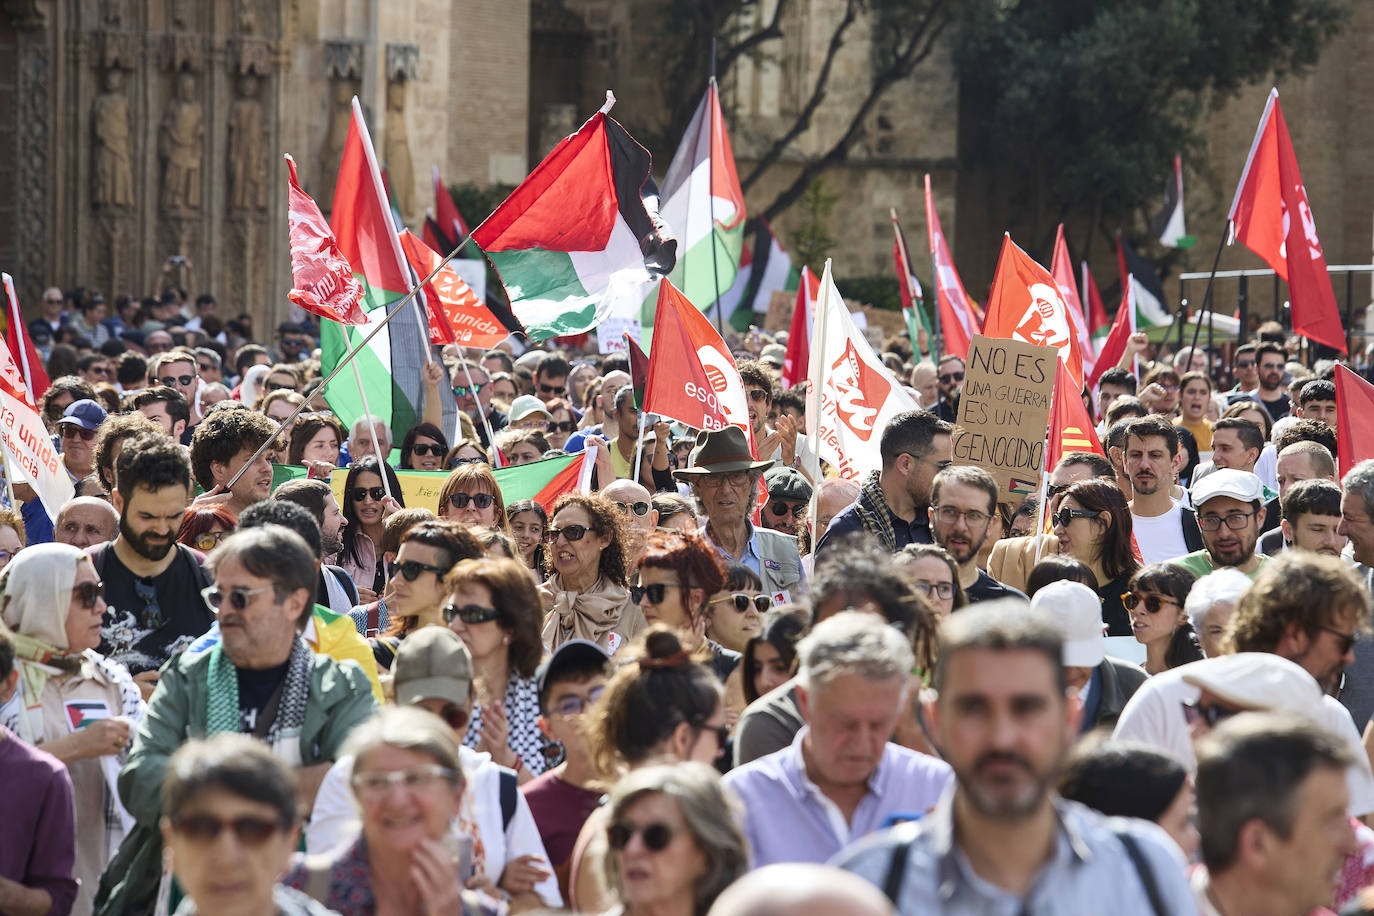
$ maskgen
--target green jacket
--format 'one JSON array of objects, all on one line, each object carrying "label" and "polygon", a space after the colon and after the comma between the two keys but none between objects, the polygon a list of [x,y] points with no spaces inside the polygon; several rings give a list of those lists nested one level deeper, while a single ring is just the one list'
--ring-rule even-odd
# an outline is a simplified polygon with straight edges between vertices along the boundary
[{"label": "green jacket", "polygon": [[[207,681],[212,653],[181,653],[166,663],[127,762],[118,779],[120,798],[137,824],[126,837],[102,877],[95,910],[101,914],[151,913],[161,873],[162,850],[158,823],[161,816],[161,789],[169,757],[188,739],[206,737]],[[333,761],[350,732],[374,712],[376,705],[367,676],[355,665],[342,665],[330,657],[316,654],[300,740],[300,757],[304,766]]]}]

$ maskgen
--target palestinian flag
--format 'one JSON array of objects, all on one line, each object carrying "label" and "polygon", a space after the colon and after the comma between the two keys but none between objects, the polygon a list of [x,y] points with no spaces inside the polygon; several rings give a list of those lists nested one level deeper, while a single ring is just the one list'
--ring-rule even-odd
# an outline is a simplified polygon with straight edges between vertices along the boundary
[{"label": "palestinian flag", "polygon": [[1136,326],[1139,331],[1152,327],[1169,325],[1172,320],[1161,280],[1154,267],[1134,250],[1120,233],[1117,234],[1118,260],[1123,290],[1126,286],[1125,280],[1128,275],[1132,278],[1136,305]]},{"label": "palestinian flag", "polygon": [[632,381],[634,406],[639,410],[644,403],[645,391],[649,369],[648,357],[627,331],[624,336]]},{"label": "palestinian flag", "polygon": [[750,221],[746,231],[747,238],[741,253],[739,271],[731,288],[720,297],[722,311],[731,327],[740,332],[747,331],[751,324],[761,324],[768,310],[773,291],[793,291],[799,288],[801,277],[800,271],[792,265],[790,258],[772,232],[766,220],[759,217]]},{"label": "palestinian flag", "polygon": [[897,269],[903,314],[912,348],[914,362],[920,362],[923,352],[919,344],[920,332],[924,330],[927,342],[926,347],[927,352],[936,339],[929,318],[925,312],[923,288],[913,269],[909,251],[895,209],[890,209],[894,233],[894,261]]},{"label": "palestinian flag", "polygon": [[678,243],[662,235],[643,198],[658,195],[650,171],[650,154],[607,114],[614,97],[581,128],[558,144],[521,185],[473,232],[474,238],[498,272],[516,316],[534,341],[587,332],[613,312],[639,315],[642,303],[656,291],[657,279],[673,269]]},{"label": "palestinian flag", "polygon": [[712,78],[667,171],[661,193],[661,216],[679,242],[677,263],[668,278],[697,307],[707,313],[733,284],[738,271],[744,234],[745,205],[719,101],[717,86]]},{"label": "palestinian flag", "polygon": [[1094,365],[1097,356],[1101,353],[1112,324],[1107,318],[1103,301],[1089,269],[1088,263],[1085,259],[1081,264],[1081,275],[1082,279],[1080,297],[1085,306],[1090,336],[1094,352]]},{"label": "palestinian flag", "polygon": [[1173,162],[1173,171],[1165,185],[1164,203],[1160,211],[1152,217],[1150,228],[1151,233],[1156,236],[1165,247],[1185,249],[1193,247],[1196,243],[1196,236],[1186,235],[1183,198],[1183,180],[1180,156],[1175,156]]},{"label": "palestinian flag", "polygon": [[[368,130],[356,96],[332,204],[331,226],[339,246],[365,291],[361,305],[368,321],[348,328],[326,319],[321,322],[322,372],[327,375],[338,365],[347,352],[385,318],[389,306],[412,289],[412,279],[398,239]],[[413,301],[406,309],[418,309],[411,315],[397,315],[355,358],[372,414],[387,420],[397,442],[412,427],[419,416],[423,390],[421,369],[425,361],[428,322],[421,301]],[[347,429],[364,413],[362,399],[352,371],[341,372],[324,391],[327,403]],[[445,422],[451,427],[453,404],[445,398]]]}]

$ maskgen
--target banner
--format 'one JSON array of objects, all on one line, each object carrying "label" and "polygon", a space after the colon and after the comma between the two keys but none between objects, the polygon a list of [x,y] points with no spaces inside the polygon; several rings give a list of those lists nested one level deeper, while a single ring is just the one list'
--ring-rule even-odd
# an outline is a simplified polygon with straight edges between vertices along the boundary
[{"label": "banner", "polygon": [[74,486],[36,409],[31,406],[31,396],[7,346],[0,342],[0,435],[3,439],[5,469],[12,483],[30,483],[40,498],[50,519],[55,523],[58,512],[74,495]]},{"label": "banner", "polygon": [[288,172],[288,231],[293,280],[293,287],[288,293],[288,300],[313,314],[346,325],[358,325],[368,321],[360,302],[364,295],[363,284],[355,278],[353,266],[341,250],[338,242],[316,203],[299,185],[295,160],[286,153]]},{"label": "banner", "polygon": [[990,472],[997,480],[1001,502],[1038,491],[1045,458],[1044,448],[1058,359],[1058,350],[1009,339],[996,339],[975,335],[971,342],[956,426],[952,439],[954,464],[979,466]]}]

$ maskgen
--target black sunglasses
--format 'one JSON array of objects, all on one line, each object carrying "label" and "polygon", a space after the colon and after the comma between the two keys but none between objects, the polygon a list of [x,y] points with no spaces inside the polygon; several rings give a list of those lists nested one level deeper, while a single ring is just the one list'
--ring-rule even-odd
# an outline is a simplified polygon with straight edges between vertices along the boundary
[{"label": "black sunglasses", "polygon": [[457,509],[465,509],[470,503],[480,510],[489,509],[495,502],[495,495],[483,493],[475,494],[455,493],[450,495],[449,502]]},{"label": "black sunglasses", "polygon": [[555,432],[572,433],[576,428],[576,422],[570,421],[553,421],[548,424],[548,431]]},{"label": "black sunglasses", "polygon": [[233,833],[237,842],[244,846],[261,846],[280,830],[285,829],[287,825],[278,820],[245,816],[223,820],[207,814],[179,815],[172,820],[173,829],[187,839],[199,843],[210,843],[215,841],[223,831],[227,830]]},{"label": "black sunglasses", "polygon": [[450,623],[455,619],[461,620],[465,624],[474,625],[498,620],[500,615],[497,609],[481,605],[472,604],[460,606],[452,604],[447,604],[441,609],[445,623]]},{"label": "black sunglasses", "polygon": [[637,833],[642,834],[645,847],[653,852],[660,852],[671,843],[674,835],[672,828],[662,822],[655,822],[641,827],[624,822],[611,824],[607,831],[607,840],[611,850],[622,851]]},{"label": "black sunglasses", "polygon": [[1143,606],[1146,611],[1151,614],[1158,613],[1165,604],[1179,604],[1176,600],[1167,596],[1151,595],[1142,596],[1128,592],[1121,596],[1122,603],[1129,610],[1134,610],[1139,606]]},{"label": "black sunglasses", "polygon": [[804,508],[806,504],[792,504],[780,501],[770,500],[768,504],[771,514],[778,517],[782,517],[790,514],[795,515],[799,514]]},{"label": "black sunglasses", "polygon": [[647,515],[651,508],[651,503],[644,501],[636,501],[632,503],[624,503],[616,501],[616,505],[625,513],[628,514],[632,513],[638,517],[643,517]]},{"label": "black sunglasses", "polygon": [[544,540],[552,545],[561,534],[568,542],[574,542],[582,540],[590,529],[585,526],[573,524],[557,528],[548,528],[544,533]]},{"label": "black sunglasses", "polygon": [[442,456],[446,450],[440,445],[436,444],[414,444],[411,449],[413,455],[420,456],[431,455],[437,457]]},{"label": "black sunglasses", "polygon": [[961,371],[952,373],[942,374],[939,377],[939,381],[947,384],[951,382],[962,382],[965,377],[965,373]]},{"label": "black sunglasses", "polygon": [[423,571],[433,572],[437,577],[442,577],[449,571],[447,568],[426,564],[411,560],[407,560],[393,565],[395,570],[408,581],[415,581]]},{"label": "black sunglasses", "polygon": [[1203,704],[1197,700],[1182,703],[1186,721],[1190,724],[1200,721],[1205,723],[1210,727],[1214,727],[1221,721],[1237,714],[1239,710],[1230,709],[1214,704]]},{"label": "black sunglasses", "polygon": [[1356,635],[1320,625],[1314,625],[1315,629],[1329,633],[1337,637],[1340,641],[1340,654],[1343,656],[1349,653],[1353,647],[1356,641]]},{"label": "black sunglasses", "polygon": [[540,383],[539,387],[542,394],[560,395],[564,393],[566,389],[566,386],[554,386]]},{"label": "black sunglasses", "polygon": [[164,386],[172,387],[178,384],[182,386],[187,386],[191,384],[195,377],[194,375],[189,374],[178,376],[167,376],[161,377],[157,380]]},{"label": "black sunglasses", "polygon": [[1061,527],[1068,528],[1074,518],[1097,518],[1099,514],[1098,512],[1061,507],[1052,517],[1053,521]]},{"label": "black sunglasses", "polygon": [[366,500],[369,496],[375,501],[380,502],[384,500],[386,495],[386,491],[384,487],[379,486],[370,488],[364,487],[356,487],[351,490],[351,494],[352,498],[355,503],[360,503]]},{"label": "black sunglasses", "polygon": [[650,603],[654,605],[661,604],[666,596],[666,589],[671,588],[681,589],[687,587],[681,584],[669,583],[656,583],[646,586],[630,586],[629,590],[633,603],[639,604],[647,594]]},{"label": "black sunglasses", "polygon": [[71,594],[85,609],[91,610],[99,600],[103,598],[104,592],[103,582],[98,581],[94,582],[85,582],[73,586]]}]

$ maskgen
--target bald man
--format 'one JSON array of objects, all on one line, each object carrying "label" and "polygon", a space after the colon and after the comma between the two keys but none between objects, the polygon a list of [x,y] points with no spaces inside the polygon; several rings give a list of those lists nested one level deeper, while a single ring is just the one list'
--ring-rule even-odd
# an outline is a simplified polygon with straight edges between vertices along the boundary
[{"label": "bald man", "polygon": [[878,888],[850,873],[824,865],[789,863],[769,865],[746,874],[721,893],[710,910],[708,916],[830,916],[841,913],[851,916],[894,916],[893,906]]},{"label": "bald man", "polygon": [[639,483],[630,479],[622,478],[603,488],[600,493],[617,504],[625,514],[631,536],[626,553],[626,567],[633,570],[645,548],[648,535],[657,525],[658,511],[653,508],[649,491]]},{"label": "bald man", "polygon": [[82,496],[68,501],[60,510],[56,520],[53,537],[55,542],[71,545],[82,549],[113,540],[118,529],[119,515],[110,503],[96,497]]},{"label": "bald man", "polygon": [[910,386],[917,394],[918,405],[923,409],[931,409],[935,407],[938,401],[939,394],[938,383],[938,371],[932,363],[925,361],[917,363],[913,368],[910,375]]}]

